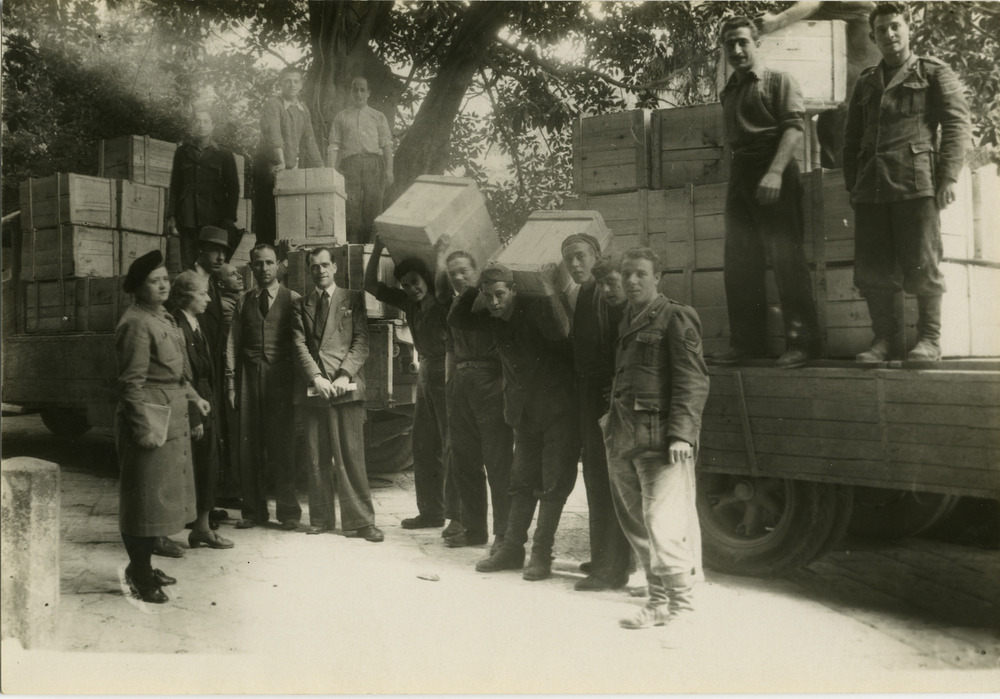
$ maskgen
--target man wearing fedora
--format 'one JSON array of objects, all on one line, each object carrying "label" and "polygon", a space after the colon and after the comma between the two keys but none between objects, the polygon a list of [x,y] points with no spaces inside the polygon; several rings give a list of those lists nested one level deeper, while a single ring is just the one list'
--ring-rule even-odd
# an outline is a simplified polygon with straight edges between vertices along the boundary
[{"label": "man wearing fedora", "polygon": [[364,292],[340,288],[333,282],[337,266],[328,247],[318,247],[307,255],[308,268],[315,290],[293,302],[292,328],[295,347],[296,369],[294,388],[295,409],[304,426],[309,469],[309,534],[318,534],[335,529],[336,505],[338,498],[344,536],[380,543],[385,536],[374,524],[374,508],[367,478],[364,448],[363,425],[365,419],[363,367],[370,351]]}]

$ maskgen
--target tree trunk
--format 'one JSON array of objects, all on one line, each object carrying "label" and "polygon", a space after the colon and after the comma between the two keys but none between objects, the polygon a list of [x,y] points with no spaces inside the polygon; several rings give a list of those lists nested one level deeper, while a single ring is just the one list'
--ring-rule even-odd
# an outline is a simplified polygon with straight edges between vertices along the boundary
[{"label": "tree trunk", "polygon": [[474,76],[498,31],[515,11],[517,3],[499,2],[472,2],[449,44],[447,54],[412,124],[400,143],[395,159],[396,192],[402,192],[420,174],[442,174],[449,158],[449,142],[454,122]]}]

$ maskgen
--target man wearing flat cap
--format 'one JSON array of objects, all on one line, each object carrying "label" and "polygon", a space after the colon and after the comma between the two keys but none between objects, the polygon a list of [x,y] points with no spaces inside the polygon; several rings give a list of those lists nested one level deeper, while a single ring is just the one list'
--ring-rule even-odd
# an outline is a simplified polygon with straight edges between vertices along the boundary
[{"label": "man wearing flat cap", "polygon": [[504,417],[514,431],[514,460],[510,475],[510,506],[503,543],[497,551],[476,565],[478,572],[489,572],[523,568],[525,553],[524,547],[537,504],[539,510],[529,564],[524,568],[523,579],[540,580],[550,576],[554,538],[565,502],[575,485],[579,440],[570,346],[568,340],[569,324],[562,301],[554,290],[555,265],[547,265],[543,270],[544,299],[519,295],[511,270],[495,263],[483,268],[478,289],[470,288],[456,301],[448,321],[459,329],[480,327],[476,316],[488,313],[489,329],[500,356],[504,382]]},{"label": "man wearing flat cap", "polygon": [[584,569],[588,576],[577,582],[574,588],[579,591],[596,591],[622,587],[628,582],[631,550],[614,510],[605,449],[598,421],[608,410],[608,398],[614,367],[614,346],[623,309],[608,307],[592,272],[601,251],[599,241],[591,234],[577,233],[567,237],[562,244],[563,261],[577,287],[566,298],[572,310],[571,337],[577,399],[577,409],[582,447],[583,476],[587,494],[589,515],[590,563]]}]

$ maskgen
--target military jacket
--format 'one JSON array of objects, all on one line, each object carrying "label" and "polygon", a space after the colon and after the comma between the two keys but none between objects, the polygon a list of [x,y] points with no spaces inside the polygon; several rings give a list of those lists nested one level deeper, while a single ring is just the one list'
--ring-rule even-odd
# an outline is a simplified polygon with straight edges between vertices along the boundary
[{"label": "military jacket", "polygon": [[694,309],[660,295],[636,315],[628,311],[620,323],[609,415],[602,422],[609,455],[630,458],[648,451],[665,451],[671,439],[680,439],[697,446],[703,410],[709,393],[709,374],[703,358],[700,319]]},{"label": "military jacket", "polygon": [[882,203],[935,195],[937,187],[942,181],[957,181],[971,136],[969,109],[960,84],[954,72],[940,60],[912,55],[886,85],[883,80],[884,61],[863,72],[857,83],[849,105],[843,152],[845,182],[854,202]]}]

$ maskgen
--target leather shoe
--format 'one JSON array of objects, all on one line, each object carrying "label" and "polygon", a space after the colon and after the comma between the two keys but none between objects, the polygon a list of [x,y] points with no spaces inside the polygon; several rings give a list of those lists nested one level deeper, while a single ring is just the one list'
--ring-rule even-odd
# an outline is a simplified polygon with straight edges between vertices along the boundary
[{"label": "leather shoe", "polygon": [[228,549],[234,547],[234,543],[230,540],[224,538],[213,532],[206,533],[195,530],[189,534],[188,541],[190,548],[194,549],[203,546],[215,549]]},{"label": "leather shoe", "polygon": [[135,575],[131,569],[131,565],[125,568],[126,580],[130,586],[139,596],[145,602],[157,604],[163,604],[169,600],[168,596],[163,592],[159,584],[155,579],[155,573],[144,576]]},{"label": "leather shoe", "polygon": [[477,535],[471,534],[467,531],[463,531],[457,535],[446,537],[444,542],[447,547],[454,548],[485,545],[489,540],[488,534]]},{"label": "leather shoe", "polygon": [[384,533],[379,529],[373,525],[367,525],[367,526],[351,531],[345,532],[345,537],[352,538],[363,538],[368,541],[377,543],[384,541]]},{"label": "leather shoe", "polygon": [[333,527],[324,523],[319,525],[310,525],[305,531],[306,534],[311,535],[317,535],[326,532],[332,531]]},{"label": "leather shoe", "polygon": [[177,543],[168,537],[162,536],[156,538],[156,542],[154,546],[153,553],[155,555],[174,558],[180,558],[184,555],[183,551]]},{"label": "leather shoe", "polygon": [[453,519],[449,523],[441,532],[441,536],[445,538],[453,537],[458,535],[465,531],[463,526],[460,521]]},{"label": "leather shoe", "polygon": [[257,526],[257,521],[252,519],[239,519],[235,524],[235,529],[246,529],[253,528]]},{"label": "leather shoe", "polygon": [[584,561],[579,566],[579,571],[587,575],[590,575],[592,571],[592,561]]},{"label": "leather shoe", "polygon": [[152,572],[153,579],[156,584],[160,586],[164,586],[176,584],[177,579],[164,573],[161,569],[154,568]]},{"label": "leather shoe", "polygon": [[799,348],[790,348],[784,352],[776,362],[776,367],[784,369],[798,368],[805,365],[812,357],[805,351]]},{"label": "leather shoe", "polygon": [[280,528],[285,531],[294,531],[298,529],[300,524],[300,521],[296,519],[294,520],[291,519],[280,522]]},{"label": "leather shoe", "polygon": [[403,519],[401,522],[401,528],[408,529],[437,528],[444,526],[444,519],[433,519],[427,518],[422,515],[418,515],[415,517]]},{"label": "leather shoe", "polygon": [[591,574],[575,583],[574,588],[577,591],[599,591],[617,589],[623,586],[627,583],[627,579],[620,584],[615,584],[607,581],[595,575]]}]

